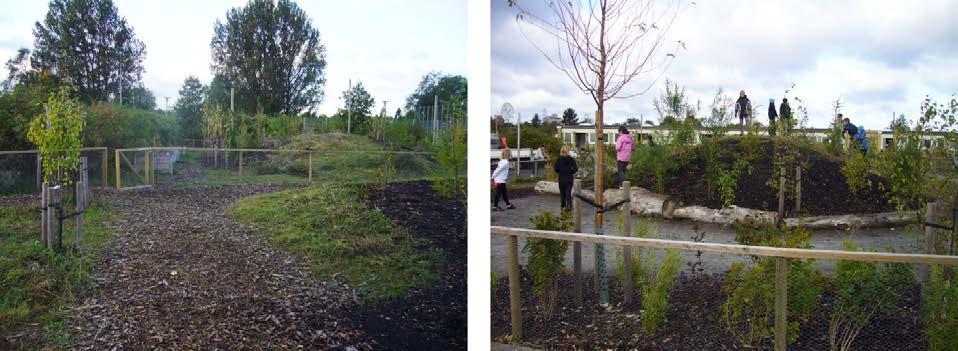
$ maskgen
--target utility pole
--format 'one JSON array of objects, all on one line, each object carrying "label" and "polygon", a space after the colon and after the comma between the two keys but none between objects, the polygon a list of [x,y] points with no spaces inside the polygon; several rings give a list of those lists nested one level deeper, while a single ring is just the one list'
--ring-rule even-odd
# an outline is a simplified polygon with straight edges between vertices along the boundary
[{"label": "utility pole", "polygon": [[517,134],[516,153],[517,157],[516,168],[516,179],[518,179],[521,168],[521,113],[517,113]]},{"label": "utility pole", "polygon": [[349,88],[347,91],[347,114],[348,118],[347,125],[347,134],[351,134],[351,107],[353,91],[352,92],[351,78],[349,81]]},{"label": "utility pole", "polygon": [[380,127],[381,133],[380,140],[384,142],[385,136],[385,120],[387,112],[387,108],[388,100],[384,100],[383,103],[381,122],[381,124],[380,122],[381,128]]},{"label": "utility pole", "polygon": [[166,107],[167,115],[168,115],[170,110],[169,105],[169,101],[170,97],[168,96],[165,97],[166,103]]}]

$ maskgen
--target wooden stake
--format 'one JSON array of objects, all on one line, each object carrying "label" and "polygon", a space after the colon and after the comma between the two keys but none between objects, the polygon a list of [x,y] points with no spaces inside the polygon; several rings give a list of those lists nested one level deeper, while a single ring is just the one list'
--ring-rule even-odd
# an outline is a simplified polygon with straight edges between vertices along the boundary
[{"label": "wooden stake", "polygon": [[36,183],[37,187],[41,187],[42,186],[41,159],[41,155],[38,150],[37,154],[36,169]]},{"label": "wooden stake", "polygon": [[309,153],[308,156],[308,178],[309,182],[312,182],[312,175],[313,171],[312,162],[312,153]]},{"label": "wooden stake", "polygon": [[49,200],[48,199],[48,186],[45,182],[41,184],[41,240],[43,243],[45,248],[49,248],[48,234],[49,230],[48,225],[49,225],[48,214],[48,208],[47,208]]},{"label": "wooden stake", "polygon": [[787,347],[787,287],[788,259],[783,257],[777,257],[776,262],[775,289],[775,351],[784,351]]},{"label": "wooden stake", "polygon": [[[582,277],[582,243],[579,241],[573,241],[573,272],[575,296],[574,296],[576,305],[581,305],[583,300]],[[581,201],[576,195],[581,194],[581,179],[574,179],[572,192],[573,196],[572,203],[573,229],[577,233],[582,231],[581,220]]]},{"label": "wooden stake", "polygon": [[509,268],[508,272],[509,278],[510,303],[511,315],[512,340],[515,341],[522,339],[522,329],[521,306],[518,248],[517,236],[510,236],[507,238],[508,246],[508,260]]},{"label": "wooden stake", "polygon": [[795,170],[796,172],[796,179],[795,210],[795,214],[800,213],[801,209],[801,196],[802,190],[801,192],[802,184],[801,186],[802,171],[800,166],[796,166]]},{"label": "wooden stake", "polygon": [[779,188],[779,194],[778,209],[776,223],[780,224],[784,221],[784,217],[785,195],[785,186],[786,182],[785,173],[785,167],[781,167],[780,171]]},{"label": "wooden stake", "polygon": [[120,161],[120,151],[119,149],[115,149],[115,166],[116,188],[118,191],[121,187],[121,182]]},{"label": "wooden stake", "polygon": [[108,158],[109,154],[107,148],[104,148],[102,152],[101,169],[101,187],[106,188],[108,187],[108,169],[109,171],[108,162]]},{"label": "wooden stake", "polygon": [[[936,228],[925,224],[924,229],[925,253],[928,254],[935,254]],[[937,215],[937,202],[927,202],[925,221],[927,223],[935,223]],[[921,281],[927,280],[929,275],[929,266],[924,264],[919,266],[919,277]]]},{"label": "wooden stake", "polygon": [[243,174],[243,153],[241,150],[239,153],[239,161],[238,159],[239,165],[239,175],[242,176]]},{"label": "wooden stake", "polygon": [[83,212],[85,205],[86,189],[86,185],[83,179],[83,175],[87,172],[87,157],[81,157],[80,162],[80,181],[75,184],[75,193],[76,211],[79,213],[76,217],[76,248],[82,248],[84,233],[84,216]]},{"label": "wooden stake", "polygon": [[[623,246],[622,248],[624,265],[623,270],[625,279],[624,280],[624,292],[625,296],[624,301],[627,304],[632,303],[633,287],[632,275],[631,246]],[[631,186],[630,181],[623,181],[622,187],[629,201],[624,204],[620,207],[620,212],[623,217],[623,232],[620,236],[631,237]]]}]

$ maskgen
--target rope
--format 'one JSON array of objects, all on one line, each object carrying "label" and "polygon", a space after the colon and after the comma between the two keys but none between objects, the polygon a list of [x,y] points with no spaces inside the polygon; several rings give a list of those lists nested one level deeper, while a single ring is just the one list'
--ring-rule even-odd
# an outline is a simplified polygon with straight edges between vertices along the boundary
[{"label": "rope", "polygon": [[630,201],[632,199],[628,198],[628,197],[618,202],[607,207],[598,204],[592,200],[580,194],[575,194],[574,196],[585,202],[590,205],[597,209],[597,213],[602,213],[614,210],[616,209],[625,203]]}]

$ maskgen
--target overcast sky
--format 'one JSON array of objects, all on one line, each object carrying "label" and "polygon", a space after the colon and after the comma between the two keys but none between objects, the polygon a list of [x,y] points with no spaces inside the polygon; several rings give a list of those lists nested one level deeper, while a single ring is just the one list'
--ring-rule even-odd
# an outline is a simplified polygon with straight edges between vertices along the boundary
[{"label": "overcast sky", "polygon": [[[788,96],[794,110],[794,95],[805,100],[811,126],[824,127],[830,121],[832,100],[840,96],[845,102],[844,115],[872,130],[887,126],[893,113],[904,113],[912,120],[920,110],[920,102],[927,94],[942,101],[958,91],[958,1],[701,1],[680,14],[671,31],[669,41],[683,40],[687,45],[664,75],[686,87],[693,102],[700,99],[704,109],[708,108],[716,89],[721,87],[731,96],[744,89],[754,104],[762,105],[760,119],[765,124],[768,98],[776,98],[776,106],[792,83],[797,87]],[[510,102],[526,121],[534,113],[559,113],[568,106],[591,117],[596,109],[591,97],[577,90],[573,82],[543,58],[522,33],[547,45],[556,45],[526,22],[516,23],[516,9],[508,7],[505,0],[493,0],[491,30],[491,101],[493,113],[497,113],[504,102]],[[645,95],[629,99],[613,100],[606,104],[606,121],[616,122],[641,115],[654,121],[659,119],[652,102],[664,87],[664,78]],[[551,14],[536,0],[520,0],[523,7],[538,7],[542,17]],[[648,85],[649,81],[641,81],[634,86],[640,88]]]},{"label": "overcast sky", "polygon": [[[320,113],[332,114],[342,105],[340,98],[350,78],[355,82],[360,80],[376,100],[375,112],[381,110],[383,101],[387,100],[390,113],[403,104],[406,97],[414,91],[423,75],[434,70],[450,74],[466,75],[467,30],[465,1],[427,0],[406,1],[374,0],[351,1],[297,1],[311,19],[327,49],[327,61],[325,99],[318,109]],[[166,108],[165,97],[170,96],[170,107],[174,104],[184,77],[195,74],[207,85],[211,79],[209,46],[215,20],[224,18],[230,8],[246,5],[244,0],[177,0],[157,1],[115,0],[120,15],[126,19],[146,48],[144,83],[156,95],[158,107]],[[46,15],[48,2],[41,0],[0,0],[0,57],[5,63],[21,47],[33,48],[32,26]]]}]

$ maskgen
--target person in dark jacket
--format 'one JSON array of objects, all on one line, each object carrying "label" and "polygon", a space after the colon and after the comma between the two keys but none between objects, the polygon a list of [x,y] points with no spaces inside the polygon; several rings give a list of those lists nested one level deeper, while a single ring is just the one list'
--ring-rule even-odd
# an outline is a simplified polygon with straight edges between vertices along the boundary
[{"label": "person in dark jacket", "polygon": [[740,96],[735,104],[734,115],[738,117],[740,121],[740,131],[744,131],[745,121],[751,122],[752,105],[751,105],[750,101],[746,95],[744,90],[740,90]]},{"label": "person in dark jacket", "polygon": [[858,128],[853,124],[851,123],[849,118],[843,118],[841,114],[839,114],[839,118],[842,118],[843,123],[842,134],[845,141],[843,149],[847,153],[852,149],[851,146],[855,136],[858,132]]},{"label": "person in dark jacket", "polygon": [[768,111],[769,125],[769,135],[774,136],[776,133],[776,120],[777,114],[773,98],[770,98],[769,101]]},{"label": "person in dark jacket", "polygon": [[787,98],[783,98],[783,100],[780,106],[780,111],[779,115],[782,120],[786,120],[791,119],[792,115],[792,112],[789,104]]},{"label": "person in dark jacket", "polygon": [[577,164],[574,158],[569,155],[569,147],[564,145],[561,149],[561,153],[555,162],[554,167],[555,172],[558,174],[558,182],[561,200],[560,201],[560,209],[572,209],[572,189],[574,180],[574,176],[578,170]]}]

